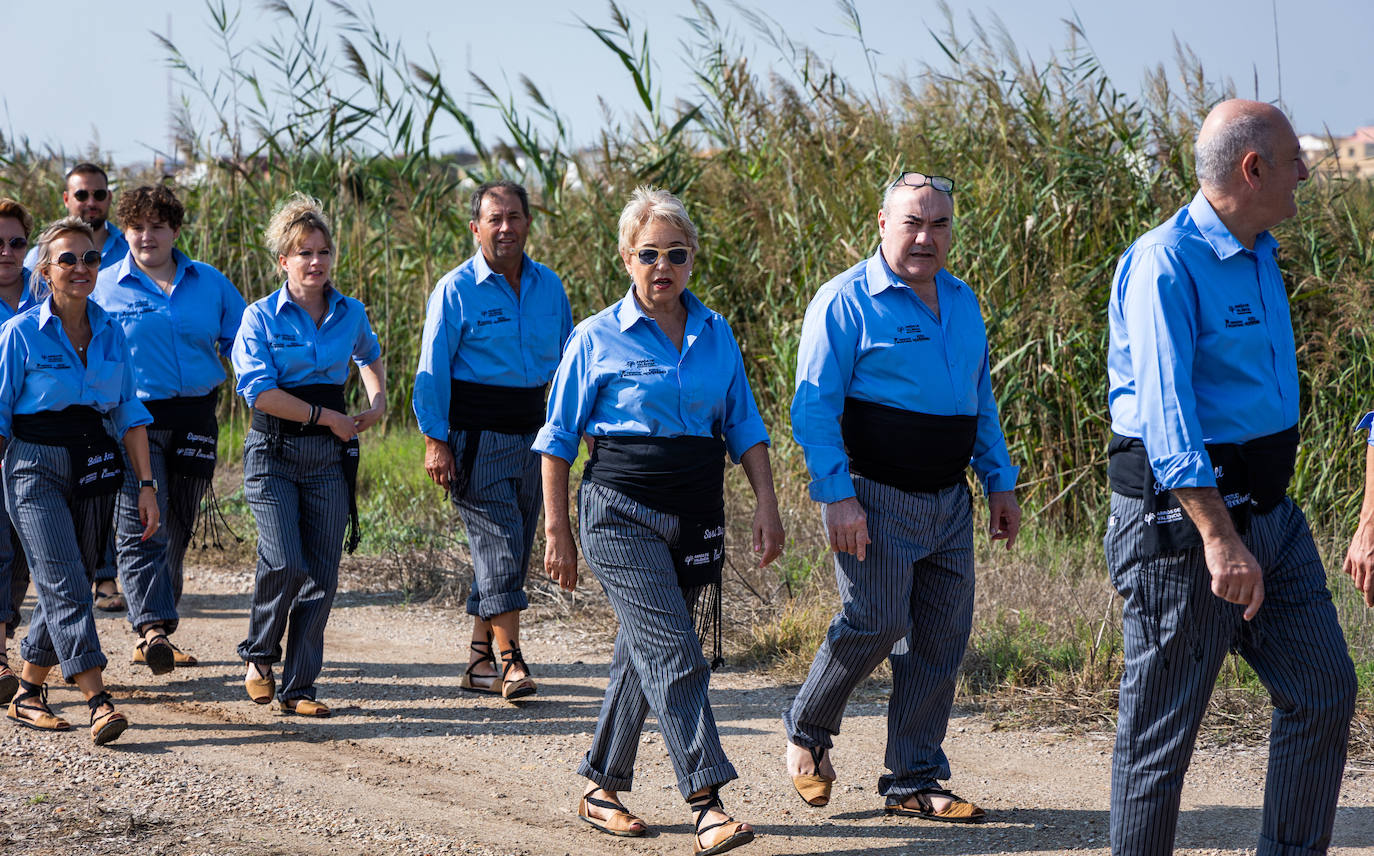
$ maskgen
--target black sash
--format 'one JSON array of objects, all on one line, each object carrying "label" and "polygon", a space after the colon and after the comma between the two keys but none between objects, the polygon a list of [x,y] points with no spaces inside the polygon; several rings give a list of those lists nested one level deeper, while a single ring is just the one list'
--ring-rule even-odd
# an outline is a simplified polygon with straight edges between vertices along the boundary
[{"label": "black sash", "polygon": [[480,442],[480,435],[483,430],[507,434],[525,434],[538,431],[544,422],[544,403],[547,384],[535,387],[511,387],[483,384],[451,379],[449,421],[450,431],[464,431],[463,457],[454,464],[457,476],[452,488],[454,495],[461,499],[467,496]]},{"label": "black sash", "polygon": [[906,492],[936,492],[963,482],[976,440],[977,416],[940,416],[910,411],[847,396],[841,420],[842,437],[850,463],[850,472]]},{"label": "black sash", "polygon": [[[1212,464],[1217,486],[1238,533],[1247,534],[1252,513],[1266,513],[1282,502],[1295,469],[1297,448],[1300,441],[1299,429],[1295,425],[1283,431],[1241,443],[1207,444],[1205,448]],[[1108,474],[1112,490],[1123,495],[1143,499],[1145,530],[1144,549],[1149,553],[1174,552],[1202,545],[1201,535],[1171,491],[1160,489],[1155,479],[1142,440],[1113,433],[1109,448]]]},{"label": "black sash", "polygon": [[[346,442],[340,441],[341,464],[347,487],[349,506],[349,528],[344,550],[352,554],[360,542],[360,524],[357,506],[357,478],[359,467],[359,443],[356,437]],[[273,416],[254,408],[251,428],[265,434],[279,447],[281,436],[333,436],[333,432],[326,426],[297,422]],[[308,403],[347,414],[343,384],[310,384],[293,387],[282,387],[282,390]]]},{"label": "black sash", "polygon": [[167,459],[169,472],[207,481],[213,477],[217,458],[218,425],[216,415],[218,388],[202,396],[168,398],[144,402],[154,421],[151,428],[173,432],[172,443]]},{"label": "black sash", "polygon": [[114,494],[123,484],[123,466],[118,444],[105,430],[102,415],[90,406],[74,405],[59,411],[47,411],[31,414],[16,414],[13,418],[13,433],[16,438],[30,443],[67,448],[69,455],[74,497],[81,499]]}]

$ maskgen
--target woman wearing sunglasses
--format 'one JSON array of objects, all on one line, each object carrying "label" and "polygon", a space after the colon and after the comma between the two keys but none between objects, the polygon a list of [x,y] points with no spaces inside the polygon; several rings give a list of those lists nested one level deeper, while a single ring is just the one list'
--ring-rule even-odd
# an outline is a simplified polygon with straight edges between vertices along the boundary
[{"label": "woman wearing sunglasses", "polygon": [[[18,679],[7,660],[7,643],[14,634],[20,619],[20,608],[28,587],[29,577],[24,555],[15,538],[4,503],[4,494],[0,489],[0,626],[4,627],[0,640],[0,704],[7,704],[19,688]],[[0,323],[38,304],[30,286],[30,270],[22,264],[32,226],[32,218],[23,206],[13,199],[0,198]]]},{"label": "woman wearing sunglasses", "polygon": [[[741,352],[726,321],[686,290],[698,244],[697,232],[680,200],[666,191],[638,188],[619,218],[619,252],[633,285],[623,299],[580,324],[566,346],[549,398],[547,420],[533,444],[542,461],[549,575],[569,591],[577,584],[577,555],[568,515],[569,472],[581,436],[588,436],[591,456],[585,467],[578,498],[582,553],[602,584],[619,621],[608,687],[591,747],[578,771],[591,781],[578,808],[581,818],[602,831],[621,836],[643,836],[648,827],[620,803],[616,792],[630,789],[636,752],[647,711],[655,713],[678,778],[678,787],[694,813],[696,854],[721,853],[753,840],[752,828],[727,816],[718,795],[719,787],[738,776],[723,751],[707,695],[711,667],[719,664],[720,575],[724,553],[724,455],[742,464],[758,502],[752,523],[753,546],[762,567],[780,555],[783,538],[768,455],[768,438],[745,375]],[[709,636],[716,656],[709,665],[701,648]]]},{"label": "woman wearing sunglasses", "polygon": [[[237,648],[247,667],[244,687],[254,703],[268,704],[276,691],[281,712],[313,717],[330,716],[330,708],[316,700],[315,681],[322,669],[324,632],[334,598],[346,528],[349,553],[358,545],[358,526],[355,495],[359,433],[378,422],[385,410],[385,378],[379,345],[362,303],[337,291],[330,277],[334,252],[329,223],[315,200],[296,193],[274,213],[266,232],[267,242],[287,280],[280,289],[252,304],[244,314],[231,352],[239,392],[253,409],[252,425],[244,442],[244,486],[258,529],[258,557],[248,636]],[[350,361],[357,364],[371,406],[353,417],[347,414],[344,393]],[[281,640],[287,636],[281,688],[277,690],[271,666],[282,658]]]},{"label": "woman wearing sunglasses", "polygon": [[246,304],[234,285],[214,267],[190,259],[174,247],[184,219],[184,208],[167,186],[142,186],[121,195],[117,210],[130,250],[122,260],[100,272],[92,299],[120,322],[129,345],[137,393],[154,419],[148,430],[150,458],[163,525],[152,538],[141,538],[138,513],[139,487],[128,470],[116,507],[117,568],[127,600],[129,621],[139,638],[131,662],[147,665],[155,675],[198,662],[167,639],[178,627],[178,605],[183,585],[183,562],[204,496],[215,470],[218,433],[216,407],[220,385],[226,378],[220,357],[227,357]]},{"label": "woman wearing sunglasses", "polygon": [[100,675],[107,662],[96,634],[89,580],[109,538],[115,495],[123,480],[119,443],[104,430],[107,422],[113,425],[139,482],[138,509],[144,539],[159,529],[159,514],[149,462],[146,429],[151,417],[135,394],[133,373],[122,328],[90,299],[100,261],[89,225],[70,216],[46,228],[39,241],[37,271],[51,284],[51,296],[0,328],[0,442],[3,446],[6,503],[28,560],[38,599],[21,652],[20,691],[7,708],[9,719],[31,728],[56,731],[71,727],[47,706],[45,681],[52,667],[60,665],[64,679],[77,685],[89,705],[91,735],[96,745],[115,740],[129,723],[115,708]]}]

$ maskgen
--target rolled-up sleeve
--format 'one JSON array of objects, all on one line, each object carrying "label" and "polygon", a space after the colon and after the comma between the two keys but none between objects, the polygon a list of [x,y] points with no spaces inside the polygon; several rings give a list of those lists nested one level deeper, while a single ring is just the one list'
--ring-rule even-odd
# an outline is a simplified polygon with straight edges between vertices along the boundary
[{"label": "rolled-up sleeve", "polygon": [[[433,291],[428,301],[412,398],[412,405],[421,434],[446,443],[448,437],[453,355],[461,343],[461,328],[450,324],[446,286],[449,281],[446,277]],[[461,318],[460,310],[455,315]]]},{"label": "rolled-up sleeve", "polygon": [[591,411],[597,391],[590,375],[592,361],[590,337],[575,330],[566,346],[552,382],[546,413],[546,421],[537,434],[531,449],[537,453],[560,457],[571,464],[577,458],[577,447]]},{"label": "rolled-up sleeve", "polygon": [[261,392],[278,387],[278,369],[273,359],[260,312],[250,308],[244,315],[231,350],[231,362],[237,378],[236,389],[250,407],[254,405]]},{"label": "rolled-up sleeve", "polygon": [[728,454],[734,463],[738,463],[743,453],[758,443],[771,444],[766,427],[760,415],[745,371],[742,353],[728,323],[723,318],[717,320],[730,340],[729,352],[733,357],[733,369],[725,400],[725,418],[722,432],[725,440]]},{"label": "rolled-up sleeve", "polygon": [[217,341],[219,353],[224,356],[229,355],[240,324],[247,306],[245,299],[231,281],[221,275],[219,279],[221,291],[221,307],[220,328]]},{"label": "rolled-up sleeve", "polygon": [[810,475],[809,494],[813,500],[825,503],[835,502],[855,496],[842,436],[840,419],[855,361],[859,328],[841,297],[833,291],[823,290],[812,302],[806,313],[799,345],[796,384],[791,411],[794,438],[802,448]]},{"label": "rolled-up sleeve", "polygon": [[1216,486],[1216,480],[1204,443],[1192,381],[1197,329],[1195,324],[1197,301],[1190,275],[1181,260],[1166,247],[1156,245],[1140,248],[1128,274],[1121,306],[1128,340],[1133,344],[1130,351],[1142,440],[1157,482],[1165,489]]},{"label": "rolled-up sleeve", "polygon": [[381,352],[379,340],[371,325],[364,306],[359,301],[355,306],[360,315],[356,330],[356,336],[351,355],[353,360],[358,367],[364,368],[381,358]]}]

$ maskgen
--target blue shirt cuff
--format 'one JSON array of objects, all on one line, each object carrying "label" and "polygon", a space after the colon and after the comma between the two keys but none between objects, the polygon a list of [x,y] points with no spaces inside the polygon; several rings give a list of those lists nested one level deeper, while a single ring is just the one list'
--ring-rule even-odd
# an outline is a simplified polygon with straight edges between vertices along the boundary
[{"label": "blue shirt cuff", "polygon": [[747,423],[738,427],[726,437],[728,453],[732,462],[738,464],[742,455],[756,444],[762,443],[766,446],[770,446],[770,439],[766,429],[761,420],[751,420]]},{"label": "blue shirt cuff", "polygon": [[1374,411],[1365,414],[1361,420],[1355,425],[1355,430],[1367,430],[1369,434],[1367,441],[1369,445],[1374,445]]},{"label": "blue shirt cuff", "polygon": [[842,472],[812,481],[809,485],[809,494],[813,501],[824,503],[833,503],[856,496],[851,477],[848,472]]},{"label": "blue shirt cuff", "polygon": [[1019,466],[1013,465],[997,469],[990,472],[983,478],[983,488],[986,495],[995,492],[1010,491],[1014,489],[1019,475]]},{"label": "blue shirt cuff", "polygon": [[1211,462],[1205,452],[1188,452],[1151,460],[1152,469],[1161,488],[1171,490],[1176,488],[1216,487],[1216,481]]},{"label": "blue shirt cuff", "polygon": [[580,437],[546,423],[539,431],[531,448],[535,453],[551,455],[564,459],[571,465],[577,459],[577,448]]}]

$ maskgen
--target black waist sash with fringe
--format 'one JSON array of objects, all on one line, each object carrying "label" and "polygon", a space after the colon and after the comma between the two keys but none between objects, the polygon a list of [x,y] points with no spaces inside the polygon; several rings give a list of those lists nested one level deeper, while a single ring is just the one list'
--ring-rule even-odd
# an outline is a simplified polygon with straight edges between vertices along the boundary
[{"label": "black waist sash with fringe", "polygon": [[455,496],[463,498],[467,497],[482,430],[508,434],[526,434],[538,431],[544,422],[546,384],[534,387],[511,387],[485,384],[451,379],[449,421],[450,430],[464,432],[462,460],[455,462],[457,476],[452,489]]},{"label": "black waist sash with fringe", "polygon": [[678,584],[682,591],[700,641],[712,640],[711,669],[723,666],[721,635],[721,594],[725,524],[723,493],[725,445],[722,439],[711,437],[641,437],[597,436],[582,479],[618,491],[649,508],[679,517],[679,540],[676,548],[670,548]]},{"label": "black waist sash with fringe", "polygon": [[119,490],[123,482],[123,463],[118,443],[105,429],[102,415],[91,406],[73,405],[61,410],[13,415],[13,430],[15,438],[32,443],[65,448],[69,454],[74,498],[81,499],[111,495]]},{"label": "black waist sash with fringe", "polygon": [[[357,478],[359,466],[359,443],[356,437],[346,442],[340,441],[341,464],[347,487],[349,508],[349,527],[344,549],[350,554],[355,551],[360,541],[360,524],[357,505]],[[288,436],[315,436],[334,435],[326,425],[297,422],[273,416],[255,408],[252,417],[252,428],[268,436],[270,447],[280,448],[281,438]],[[282,387],[282,390],[308,403],[347,414],[343,384],[309,384],[292,387]]]},{"label": "black waist sash with fringe", "polygon": [[[1241,443],[1207,444],[1205,448],[1212,464],[1219,490],[1238,533],[1248,533],[1251,514],[1268,512],[1282,502],[1295,469],[1297,449],[1301,437],[1295,424],[1288,429]],[[1112,490],[1123,495],[1144,500],[1145,550],[1149,553],[1175,552],[1201,546],[1201,535],[1171,491],[1160,489],[1156,483],[1142,440],[1113,433],[1109,446],[1108,474]]]},{"label": "black waist sash with fringe", "polygon": [[[213,478],[217,460],[218,428],[217,411],[219,387],[203,395],[150,400],[143,402],[154,419],[151,429],[169,431],[172,436],[165,457],[169,477],[168,494],[168,514],[175,516],[188,533],[202,532],[202,549],[211,540],[216,548],[223,549],[219,534],[221,527],[237,541],[243,540],[225,522],[213,489]],[[178,482],[176,490],[169,482]]]},{"label": "black waist sash with fringe", "polygon": [[906,492],[936,492],[964,482],[976,439],[977,416],[941,416],[906,410],[847,396],[841,419],[842,436],[851,472]]}]

